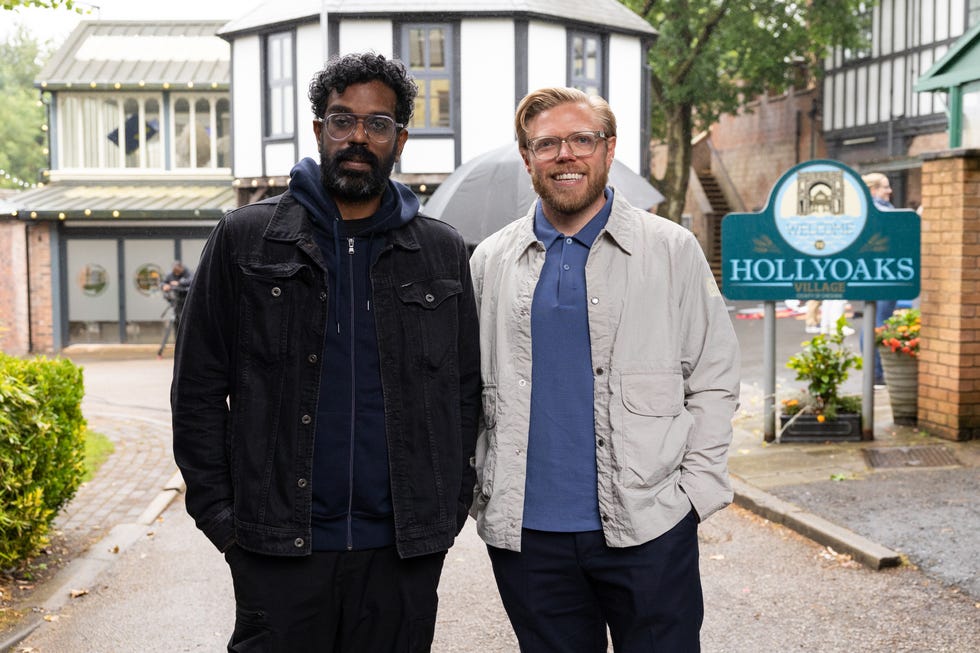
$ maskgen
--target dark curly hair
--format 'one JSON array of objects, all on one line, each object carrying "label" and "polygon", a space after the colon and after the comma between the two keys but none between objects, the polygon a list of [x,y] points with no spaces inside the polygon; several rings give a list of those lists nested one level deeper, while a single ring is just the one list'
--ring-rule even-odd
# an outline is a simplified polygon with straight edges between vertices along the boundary
[{"label": "dark curly hair", "polygon": [[396,96],[395,121],[407,125],[412,117],[417,90],[416,84],[400,61],[387,59],[382,55],[368,52],[331,57],[324,69],[316,74],[310,84],[309,97],[314,115],[319,118],[326,107],[328,97],[332,90],[342,94],[350,85],[375,81],[380,81],[392,89]]}]

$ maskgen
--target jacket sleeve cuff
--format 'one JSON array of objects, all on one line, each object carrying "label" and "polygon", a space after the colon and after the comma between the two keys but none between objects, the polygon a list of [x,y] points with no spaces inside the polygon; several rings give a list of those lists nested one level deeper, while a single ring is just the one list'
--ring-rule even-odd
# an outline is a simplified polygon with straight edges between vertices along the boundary
[{"label": "jacket sleeve cuff", "polygon": [[214,518],[205,523],[198,525],[205,535],[220,552],[224,553],[235,544],[236,540],[234,524],[233,510],[231,506],[220,511]]}]

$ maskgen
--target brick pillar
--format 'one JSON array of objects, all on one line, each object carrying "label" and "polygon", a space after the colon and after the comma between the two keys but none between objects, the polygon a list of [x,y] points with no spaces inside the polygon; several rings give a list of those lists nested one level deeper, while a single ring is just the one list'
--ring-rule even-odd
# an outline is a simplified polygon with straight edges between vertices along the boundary
[{"label": "brick pillar", "polygon": [[918,425],[929,433],[953,440],[965,440],[980,437],[980,268],[980,150],[961,149],[923,155],[922,192],[923,200],[921,270],[922,341],[920,347]]},{"label": "brick pillar", "polygon": [[54,329],[59,327],[53,324],[54,306],[52,275],[54,269],[51,253],[51,232],[56,226],[54,222],[40,221],[31,221],[27,226],[29,256],[30,260],[29,278],[30,296],[30,316],[32,349],[33,353],[52,353],[54,349]]}]

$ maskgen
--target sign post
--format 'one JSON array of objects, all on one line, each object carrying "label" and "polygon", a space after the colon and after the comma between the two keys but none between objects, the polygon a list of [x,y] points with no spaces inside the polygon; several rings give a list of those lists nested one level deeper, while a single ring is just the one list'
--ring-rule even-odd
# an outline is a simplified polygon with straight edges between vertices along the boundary
[{"label": "sign post", "polygon": [[[772,190],[766,207],[760,213],[730,213],[722,221],[722,292],[729,300],[758,300],[773,302],[793,298],[803,300],[848,299],[865,301],[863,331],[865,358],[869,360],[863,385],[862,428],[864,439],[873,439],[873,360],[875,301],[918,297],[920,282],[920,218],[914,211],[881,209],[874,205],[868,189],[856,172],[834,160],[813,160],[796,166],[784,173]],[[775,440],[775,312],[767,305],[765,335],[766,362],[764,430],[766,442]]]}]

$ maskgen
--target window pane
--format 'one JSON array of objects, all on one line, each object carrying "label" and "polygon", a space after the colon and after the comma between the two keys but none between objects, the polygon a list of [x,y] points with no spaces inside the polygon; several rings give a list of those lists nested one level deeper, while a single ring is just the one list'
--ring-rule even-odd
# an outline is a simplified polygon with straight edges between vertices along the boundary
[{"label": "window pane", "polygon": [[114,99],[104,99],[101,104],[101,110],[98,116],[99,123],[97,127],[98,132],[101,136],[98,147],[103,153],[105,167],[117,167],[121,166],[120,149],[118,144],[120,127],[120,110],[119,103]]},{"label": "window pane", "polygon": [[409,65],[412,70],[421,70],[425,68],[425,30],[415,28],[408,31],[409,35],[408,39],[409,55]]},{"label": "window pane", "polygon": [[140,135],[140,103],[134,98],[125,99],[124,105],[125,121],[125,167],[130,168],[135,168],[140,167],[140,159],[141,143],[145,139],[145,135]]},{"label": "window pane", "polygon": [[409,125],[410,128],[426,128],[426,100],[428,88],[428,84],[426,81],[417,79],[418,93],[414,102],[414,112]]},{"label": "window pane", "polygon": [[217,102],[217,165],[219,167],[230,167],[230,162],[229,158],[230,152],[230,113],[229,100],[222,99]]},{"label": "window pane", "polygon": [[586,56],[585,69],[585,76],[590,79],[598,79],[598,67],[597,63],[598,59],[598,44],[596,39],[587,39],[585,43],[585,52]]},{"label": "window pane", "polygon": [[429,70],[443,72],[446,66],[445,49],[445,35],[443,30],[438,28],[429,30],[429,37],[430,53]]},{"label": "window pane", "polygon": [[290,137],[294,131],[294,100],[292,35],[288,33],[269,35],[266,42],[267,78],[265,113],[266,137]]},{"label": "window pane", "polygon": [[145,128],[146,166],[150,168],[157,168],[161,169],[164,167],[162,145],[162,138],[160,134],[161,125],[160,122],[160,103],[157,99],[151,98],[146,101],[144,106],[145,118]]},{"label": "window pane", "polygon": [[84,132],[83,125],[83,108],[81,98],[69,96],[61,98],[60,115],[62,145],[61,150],[61,167],[72,168],[81,167],[84,147],[81,137]]},{"label": "window pane", "polygon": [[429,105],[430,111],[430,127],[435,127],[446,128],[450,127],[450,87],[448,79],[436,79],[431,82],[430,86],[431,96]]},{"label": "window pane", "polygon": [[453,128],[452,105],[453,90],[452,83],[453,64],[452,37],[451,26],[444,24],[402,25],[401,59],[408,63],[419,89],[409,127],[416,129],[449,129]]},{"label": "window pane", "polygon": [[175,162],[174,163],[176,168],[190,168],[190,159],[192,132],[190,121],[190,107],[189,102],[185,99],[178,99],[174,105]]},{"label": "window pane", "polygon": [[572,77],[579,78],[583,76],[585,67],[584,62],[584,41],[582,37],[574,37],[572,43]]},{"label": "window pane", "polygon": [[211,167],[211,105],[208,100],[203,98],[197,100],[195,104],[195,112],[196,168],[202,168]]}]

